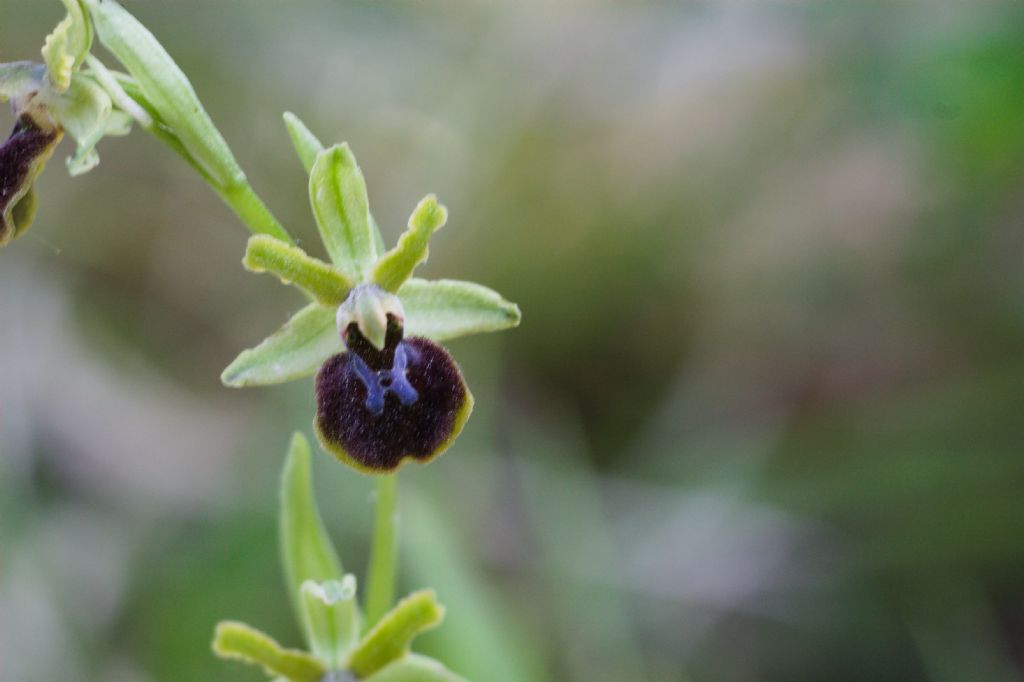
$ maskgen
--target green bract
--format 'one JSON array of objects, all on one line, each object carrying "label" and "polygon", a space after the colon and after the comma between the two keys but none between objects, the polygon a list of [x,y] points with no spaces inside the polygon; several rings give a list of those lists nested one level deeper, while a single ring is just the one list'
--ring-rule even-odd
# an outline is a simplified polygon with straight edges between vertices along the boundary
[{"label": "green bract", "polygon": [[282,476],[280,518],[280,539],[285,578],[309,652],[284,648],[269,636],[243,623],[225,620],[217,625],[212,647],[218,656],[260,666],[267,675],[289,682],[323,682],[333,672],[345,674],[340,679],[355,679],[370,682],[466,682],[434,659],[410,653],[410,646],[417,635],[440,624],[445,612],[431,590],[418,591],[401,601],[360,637],[361,608],[356,599],[356,584],[354,576],[342,573],[341,564],[324,530],[312,491],[309,447],[305,438],[297,433],[293,437]]}]

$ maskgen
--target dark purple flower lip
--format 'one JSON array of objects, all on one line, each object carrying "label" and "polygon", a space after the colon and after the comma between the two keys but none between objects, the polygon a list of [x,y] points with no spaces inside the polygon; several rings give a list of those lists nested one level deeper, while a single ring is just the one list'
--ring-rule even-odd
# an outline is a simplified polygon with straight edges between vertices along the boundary
[{"label": "dark purple flower lip", "polygon": [[353,322],[345,331],[344,338],[348,351],[333,356],[324,363],[316,378],[317,413],[314,427],[322,446],[341,460],[366,473],[388,473],[397,470],[407,458],[426,463],[446,449],[460,432],[472,409],[473,400],[456,362],[444,348],[435,342],[419,337],[403,338],[401,323],[389,314],[386,341],[383,349],[377,350],[366,340]]},{"label": "dark purple flower lip", "polygon": [[19,117],[11,134],[0,148],[0,219],[0,246],[24,232],[32,222],[35,206],[34,181],[62,137],[62,132],[58,125],[38,120],[46,115],[34,116],[24,112]]}]

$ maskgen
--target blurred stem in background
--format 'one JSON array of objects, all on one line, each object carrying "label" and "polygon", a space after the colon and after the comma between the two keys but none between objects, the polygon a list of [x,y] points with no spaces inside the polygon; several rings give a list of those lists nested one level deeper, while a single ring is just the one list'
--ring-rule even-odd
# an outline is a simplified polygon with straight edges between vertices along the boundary
[{"label": "blurred stem in background", "polygon": [[397,552],[397,534],[398,516],[397,501],[398,489],[397,474],[378,476],[376,484],[373,537],[368,576],[367,596],[365,605],[366,613],[365,630],[371,629],[390,608],[394,599]]}]

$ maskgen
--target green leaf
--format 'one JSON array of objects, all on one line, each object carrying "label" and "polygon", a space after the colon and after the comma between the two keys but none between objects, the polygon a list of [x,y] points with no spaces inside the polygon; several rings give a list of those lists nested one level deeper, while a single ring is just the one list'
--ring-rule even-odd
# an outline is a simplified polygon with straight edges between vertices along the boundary
[{"label": "green leaf", "polygon": [[362,679],[371,675],[407,653],[413,639],[422,632],[438,626],[444,618],[444,608],[437,602],[434,590],[422,590],[412,594],[401,601],[375,625],[357,646],[350,656],[347,667],[358,677]]},{"label": "green leaf", "polygon": [[253,272],[269,272],[275,275],[285,284],[293,284],[312,295],[317,301],[327,306],[337,306],[344,302],[352,285],[348,279],[330,265],[309,256],[301,249],[266,235],[256,235],[249,239],[243,264],[245,268]]},{"label": "green leaf", "polygon": [[340,581],[327,581],[320,584],[309,579],[303,583],[300,592],[303,629],[308,634],[312,651],[331,668],[340,667],[358,639],[360,624],[359,610],[355,599],[356,593],[356,578],[349,573]]},{"label": "green leaf", "polygon": [[442,205],[438,204],[436,196],[431,194],[424,198],[418,205],[409,219],[408,228],[401,236],[396,247],[383,255],[376,263],[373,274],[373,280],[385,290],[396,292],[411,276],[416,266],[426,261],[428,257],[428,243],[432,233],[443,227],[447,220],[447,209]]},{"label": "green leaf", "polygon": [[437,660],[428,657],[409,653],[398,660],[393,662],[368,678],[366,678],[366,682],[467,682],[464,678],[452,672],[446,668]]},{"label": "green leaf", "polygon": [[279,523],[280,545],[287,589],[307,642],[312,646],[313,636],[304,614],[302,586],[306,581],[322,582],[343,580],[342,564],[327,534],[316,505],[311,478],[310,448],[307,439],[297,431],[293,436],[282,474]]},{"label": "green leaf", "polygon": [[297,650],[285,649],[269,636],[243,623],[232,621],[223,621],[217,625],[212,647],[215,654],[220,658],[237,660],[261,666],[268,675],[280,675],[293,682],[318,682],[326,672],[325,666],[317,659],[305,652]]},{"label": "green leaf", "polygon": [[296,115],[290,112],[285,112],[283,116],[284,121],[296,152],[307,175],[311,172],[317,157],[324,149],[321,142]]},{"label": "green leaf", "polygon": [[237,387],[262,386],[282,383],[313,374],[331,356],[344,350],[336,328],[335,310],[317,303],[311,303],[297,313],[276,332],[254,348],[243,351],[222,373],[221,380],[226,386]]},{"label": "green leaf", "polygon": [[310,175],[309,191],[313,212],[326,248],[334,264],[351,280],[356,283],[365,282],[376,258],[376,249],[368,209],[368,201],[365,180],[347,143],[328,148],[318,154]]},{"label": "green leaf", "polygon": [[88,18],[84,7],[79,0],[62,0],[69,13],[65,17],[47,37],[42,50],[42,54],[51,83],[57,92],[63,92],[69,87],[73,71],[79,67],[88,54],[92,43],[92,26]]},{"label": "green leaf", "polygon": [[411,278],[397,291],[405,310],[405,330],[407,335],[422,336],[436,340],[443,340],[477,333],[499,331],[517,326],[522,318],[518,306],[502,298],[497,292],[478,284],[454,280],[426,280]]}]

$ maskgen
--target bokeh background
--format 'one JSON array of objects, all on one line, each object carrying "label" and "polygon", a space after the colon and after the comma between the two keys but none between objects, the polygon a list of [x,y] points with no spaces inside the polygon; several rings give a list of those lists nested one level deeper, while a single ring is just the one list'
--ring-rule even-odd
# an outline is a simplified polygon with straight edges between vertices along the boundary
[{"label": "bokeh background", "polygon": [[[522,305],[520,330],[451,343],[477,397],[477,411],[457,445],[436,463],[403,472],[402,587],[436,586],[450,616],[421,646],[477,682],[633,682],[801,680],[1016,681],[1024,679],[1024,11],[1018,2],[712,2],[381,0],[126,0],[186,70],[259,192],[308,249],[319,249],[303,178],[279,116],[292,109],[326,141],[350,141],[367,176],[373,212],[390,242],[421,195],[435,191],[452,212],[424,273],[481,281]],[[298,645],[279,570],[275,518],[277,476],[291,431],[311,432],[311,379],[263,391],[222,388],[218,374],[239,350],[260,340],[302,302],[294,291],[239,267],[247,233],[181,160],[141,132],[100,145],[101,166],[73,181],[63,169],[66,141],[41,179],[37,225],[0,255],[0,679],[4,682],[258,681],[259,673],[212,658],[208,645],[216,619],[240,618]],[[367,555],[371,482],[319,453],[314,476],[324,514],[348,569],[362,575]],[[56,0],[2,0],[0,61],[32,59],[63,10]]]}]

